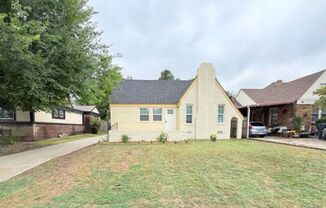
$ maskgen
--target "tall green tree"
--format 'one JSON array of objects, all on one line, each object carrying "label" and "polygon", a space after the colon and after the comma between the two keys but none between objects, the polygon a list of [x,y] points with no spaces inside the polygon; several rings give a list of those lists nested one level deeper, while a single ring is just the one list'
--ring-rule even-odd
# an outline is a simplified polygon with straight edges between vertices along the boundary
[{"label": "tall green tree", "polygon": [[[97,31],[91,18],[94,13],[93,9],[87,5],[87,0],[2,0],[0,6],[0,106],[10,109],[19,108],[26,110],[45,110],[64,105],[69,105],[71,99],[78,99],[81,103],[96,104],[107,102],[112,87],[120,78],[120,68],[112,64],[112,57],[108,52],[108,46],[101,43],[100,38],[101,33]],[[88,95],[91,90],[92,96]],[[98,87],[102,84],[102,88]],[[104,96],[104,92],[108,94]]]},{"label": "tall green tree", "polygon": [[160,76],[159,79],[160,80],[175,80],[175,78],[173,74],[170,70],[166,69],[162,71]]},{"label": "tall green tree", "polygon": [[91,105],[96,105],[101,115],[101,119],[106,119],[108,115],[109,103],[110,96],[114,88],[120,81],[122,77],[120,71],[120,67],[116,65],[112,65],[112,60],[106,60],[108,59],[112,59],[112,57],[103,57],[101,61],[101,65],[99,67],[100,70],[96,73],[92,79],[88,82],[83,91],[77,102],[80,104]]}]

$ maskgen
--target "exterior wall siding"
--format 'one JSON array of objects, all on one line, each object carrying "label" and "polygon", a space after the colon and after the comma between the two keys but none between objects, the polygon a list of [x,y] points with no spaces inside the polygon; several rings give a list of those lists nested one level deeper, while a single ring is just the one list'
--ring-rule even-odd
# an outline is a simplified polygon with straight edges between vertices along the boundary
[{"label": "exterior wall siding", "polygon": [[[118,105],[111,105],[111,125],[115,125],[117,122],[118,126],[118,129],[122,131],[163,131],[165,130],[165,118],[166,108],[176,108],[176,105],[150,105],[146,104],[142,105],[141,104],[137,105],[124,105],[126,106]],[[162,108],[162,121],[153,121],[153,114],[152,109],[154,108]],[[140,108],[149,108],[149,121],[140,121]]]},{"label": "exterior wall siding", "polygon": [[65,119],[56,119],[52,118],[52,113],[50,112],[38,111],[40,112],[35,112],[35,122],[38,123],[48,123],[63,124],[67,124],[82,125],[83,123],[83,114],[80,112],[75,112],[65,111]]},{"label": "exterior wall siding", "polygon": [[[198,101],[197,94],[198,94],[197,89],[197,85],[198,81],[196,78],[180,100],[179,104],[178,105],[178,120],[177,118],[178,127],[177,129],[181,131],[185,131],[189,132],[192,136],[194,138],[196,137],[195,134],[197,115],[198,110],[198,106],[197,99]],[[186,121],[186,105],[188,104],[192,104],[192,124],[187,124]]]},{"label": "exterior wall siding", "polygon": [[[161,131],[126,131],[112,130],[109,132],[110,138],[109,142],[120,142],[122,141],[121,136],[124,134],[128,135],[130,139],[129,141],[131,142],[140,141],[148,141],[146,142],[152,141],[154,142],[158,140],[156,138],[160,135]],[[188,131],[167,131],[168,139],[168,141],[182,141],[190,139],[193,139],[193,135]]]},{"label": "exterior wall siding", "polygon": [[242,106],[246,106],[255,105],[256,103],[242,90],[240,90],[236,97],[236,99]]},{"label": "exterior wall siding", "polygon": [[31,120],[30,116],[30,112],[28,111],[16,110],[15,115],[17,123],[18,122],[30,122]]}]

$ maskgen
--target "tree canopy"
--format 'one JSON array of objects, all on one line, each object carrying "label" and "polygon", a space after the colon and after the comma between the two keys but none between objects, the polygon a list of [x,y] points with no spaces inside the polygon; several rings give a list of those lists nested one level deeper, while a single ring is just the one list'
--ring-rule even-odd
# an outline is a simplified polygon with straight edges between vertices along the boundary
[{"label": "tree canopy", "polygon": [[21,108],[25,110],[45,110],[60,106],[70,105],[72,98],[81,104],[106,105],[113,86],[121,79],[120,68],[112,63],[112,56],[108,51],[109,47],[101,42],[100,35],[91,19],[94,12],[92,8],[87,5],[87,0],[1,0],[0,6],[0,106],[8,109]]},{"label": "tree canopy", "polygon": [[170,70],[166,69],[162,71],[160,76],[159,79],[160,80],[175,80],[175,78],[173,74]]},{"label": "tree canopy", "polygon": [[320,108],[322,109],[326,109],[326,87],[325,87],[318,89],[313,93],[319,96],[319,99],[315,102],[315,106]]}]

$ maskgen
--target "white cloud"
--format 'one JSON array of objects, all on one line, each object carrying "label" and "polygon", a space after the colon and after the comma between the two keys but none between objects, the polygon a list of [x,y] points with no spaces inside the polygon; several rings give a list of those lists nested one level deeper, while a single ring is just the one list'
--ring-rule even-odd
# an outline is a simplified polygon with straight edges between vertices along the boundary
[{"label": "white cloud", "polygon": [[326,68],[326,3],[321,0],[308,1],[304,0],[246,1],[233,0],[229,1],[199,0],[181,0],[175,1],[157,0],[153,1],[147,0],[130,1],[124,0],[92,0],[88,3],[99,13],[95,17],[101,31],[103,29],[103,40],[108,44],[112,44],[111,53],[122,53],[124,57],[114,60],[124,67],[123,74],[132,76],[137,79],[157,79],[161,70],[167,68],[173,71],[176,76],[185,79],[192,78],[201,62],[211,62],[216,66],[218,78],[226,89],[236,91],[240,88],[263,87],[273,81],[280,79],[290,80]]}]

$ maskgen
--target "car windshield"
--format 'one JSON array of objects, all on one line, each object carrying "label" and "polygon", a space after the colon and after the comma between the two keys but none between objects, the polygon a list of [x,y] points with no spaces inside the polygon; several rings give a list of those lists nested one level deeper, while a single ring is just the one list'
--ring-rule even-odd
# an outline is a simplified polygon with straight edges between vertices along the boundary
[{"label": "car windshield", "polygon": [[251,122],[250,124],[253,126],[264,126],[264,124],[260,122]]}]

